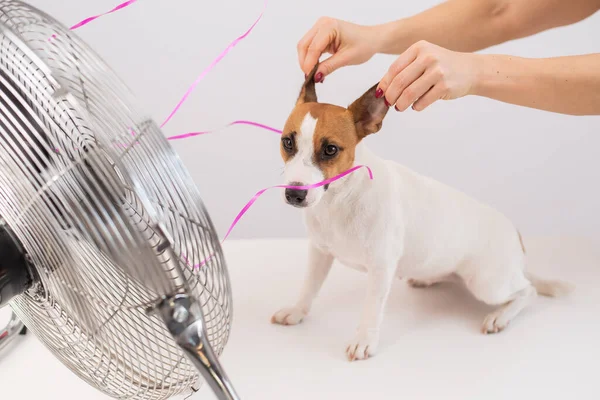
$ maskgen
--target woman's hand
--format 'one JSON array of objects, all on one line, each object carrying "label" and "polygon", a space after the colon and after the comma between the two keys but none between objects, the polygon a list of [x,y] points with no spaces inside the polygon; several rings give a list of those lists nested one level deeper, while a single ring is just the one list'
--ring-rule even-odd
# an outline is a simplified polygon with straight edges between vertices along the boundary
[{"label": "woman's hand", "polygon": [[326,17],[322,17],[317,22],[305,35],[297,45],[298,56],[300,65],[305,74],[309,74],[325,52],[333,55],[321,63],[315,77],[316,82],[322,82],[324,77],[343,66],[362,64],[372,58],[377,51],[378,36],[375,27],[362,26],[344,21]]},{"label": "woman's hand", "polygon": [[424,41],[420,41],[407,49],[391,66],[386,74],[380,82],[376,95],[379,99],[383,95],[388,105],[394,105],[397,111],[403,111],[412,105],[413,110],[421,111],[436,101],[455,99],[471,94],[478,73],[477,56],[469,53],[454,52]]},{"label": "woman's hand", "polygon": [[537,59],[530,59],[505,55],[463,53],[451,51],[427,42],[421,41],[412,46],[395,61],[379,84],[375,95],[379,98],[384,96],[388,106],[393,105],[399,111],[404,111],[410,106],[417,111],[421,111],[436,101],[455,99],[468,95],[481,96],[511,104],[560,113],[575,115],[600,115],[600,53],[586,55]]}]

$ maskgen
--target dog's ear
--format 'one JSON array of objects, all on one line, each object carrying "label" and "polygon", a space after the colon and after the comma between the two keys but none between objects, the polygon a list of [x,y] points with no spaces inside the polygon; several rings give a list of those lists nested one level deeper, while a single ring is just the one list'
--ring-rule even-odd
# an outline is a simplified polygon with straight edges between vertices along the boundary
[{"label": "dog's ear", "polygon": [[311,72],[306,78],[301,90],[299,97],[295,105],[311,102],[317,102],[317,98],[314,78],[319,65],[319,63],[317,63]]},{"label": "dog's ear", "polygon": [[348,108],[353,117],[360,140],[361,139],[368,135],[378,132],[381,129],[383,120],[390,108],[385,103],[383,96],[380,98],[376,98],[376,92],[378,84],[376,84],[352,104]]}]

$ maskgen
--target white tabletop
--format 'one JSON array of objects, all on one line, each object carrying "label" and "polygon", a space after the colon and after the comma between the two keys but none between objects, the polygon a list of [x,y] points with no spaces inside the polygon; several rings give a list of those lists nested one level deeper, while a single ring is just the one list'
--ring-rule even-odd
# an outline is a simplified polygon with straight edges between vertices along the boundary
[{"label": "white tabletop", "polygon": [[[233,285],[234,319],[232,334],[222,360],[242,399],[262,400],[339,399],[458,399],[463,400],[528,399],[600,399],[597,361],[600,357],[600,252],[594,243],[578,238],[526,239],[530,269],[545,277],[566,279],[578,285],[572,297],[561,299],[540,298],[502,334],[486,336],[479,334],[480,323],[489,309],[474,300],[457,285],[447,284],[427,289],[411,289],[402,281],[396,282],[387,307],[379,355],[367,361],[351,363],[344,356],[344,346],[354,331],[361,305],[365,277],[361,273],[339,266],[333,270],[310,316],[299,326],[283,327],[270,324],[270,317],[276,310],[293,302],[304,274],[306,258],[306,242],[299,240],[231,241],[224,246]],[[107,398],[81,381],[64,367],[30,334],[0,355],[0,399],[74,399],[98,400]],[[205,386],[193,399],[215,399]],[[7,310],[2,310],[0,317],[7,315]]]}]

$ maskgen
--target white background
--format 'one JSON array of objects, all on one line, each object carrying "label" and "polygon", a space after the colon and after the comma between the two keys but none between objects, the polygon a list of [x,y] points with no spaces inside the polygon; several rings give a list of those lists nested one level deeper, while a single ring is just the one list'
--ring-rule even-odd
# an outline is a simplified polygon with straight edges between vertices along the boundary
[{"label": "white background", "polygon": [[[420,114],[412,111],[389,115],[380,134],[368,139],[370,146],[382,156],[396,160],[421,173],[431,176],[495,206],[513,219],[525,235],[576,235],[599,236],[600,218],[596,212],[600,199],[599,118],[565,116],[510,106],[479,98],[467,98],[439,104]],[[359,23],[372,24],[408,16],[432,6],[437,1],[345,0],[271,0],[264,17],[251,35],[237,46],[204,80],[165,131],[166,135],[217,128],[235,119],[250,119],[281,128],[295,101],[303,76],[297,64],[295,44],[320,16],[329,15]],[[78,33],[96,49],[139,98],[139,104],[159,122],[163,120],[197,76],[233,39],[246,30],[260,13],[263,0],[140,0],[132,6],[80,29]],[[282,182],[277,134],[248,127],[233,127],[225,131],[173,144],[198,184],[215,224],[222,235],[238,211],[258,189]],[[597,52],[600,48],[600,14],[581,23],[496,47],[488,51],[531,57],[543,57]],[[270,192],[259,200],[233,234],[238,237],[295,237],[305,235],[298,211],[284,205],[277,192]],[[378,56],[366,65],[344,69],[327,78],[325,85],[319,86],[320,100],[346,106],[383,75],[393,58]],[[120,0],[68,1],[30,0],[68,25],[115,6]]]}]

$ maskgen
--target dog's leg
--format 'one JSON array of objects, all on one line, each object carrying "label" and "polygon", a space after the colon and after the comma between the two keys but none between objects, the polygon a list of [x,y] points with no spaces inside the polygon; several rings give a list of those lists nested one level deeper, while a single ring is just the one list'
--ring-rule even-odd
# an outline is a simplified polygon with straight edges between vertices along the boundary
[{"label": "dog's leg", "polygon": [[299,299],[295,306],[282,309],[273,315],[271,322],[283,325],[295,325],[301,322],[310,310],[314,299],[316,298],[331,268],[334,258],[329,254],[323,252],[311,244],[309,251],[309,257],[308,270]]},{"label": "dog's leg", "polygon": [[[482,265],[487,265],[486,269],[478,268],[476,274],[467,274],[462,276],[466,286],[477,299],[489,305],[500,305],[498,309],[486,316],[481,329],[483,334],[502,332],[513,319],[537,297],[537,292],[535,288],[525,275],[521,260],[503,265],[497,261],[495,265],[492,259]],[[475,267],[466,267],[465,271],[473,271]]]},{"label": "dog's leg", "polygon": [[498,309],[486,316],[482,326],[482,333],[486,334],[491,333],[498,333],[508,326],[509,323],[526,307],[536,298],[537,293],[534,287],[530,285],[514,294],[510,300]]},{"label": "dog's leg", "polygon": [[387,301],[394,278],[395,272],[395,264],[389,262],[388,266],[377,268],[369,268],[368,275],[367,292],[359,326],[354,340],[347,346],[346,351],[348,357],[350,361],[365,359],[375,354],[379,343],[380,327],[383,320],[384,309]]}]

